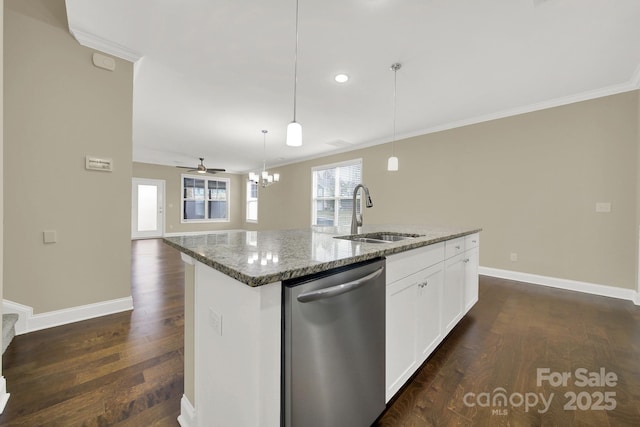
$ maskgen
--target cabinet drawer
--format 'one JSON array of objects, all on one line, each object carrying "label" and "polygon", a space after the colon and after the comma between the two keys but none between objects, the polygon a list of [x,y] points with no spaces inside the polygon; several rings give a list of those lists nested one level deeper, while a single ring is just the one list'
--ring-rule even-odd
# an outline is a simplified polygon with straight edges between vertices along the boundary
[{"label": "cabinet drawer", "polygon": [[469,235],[465,237],[464,249],[467,250],[474,248],[479,246],[479,233]]},{"label": "cabinet drawer", "polygon": [[445,241],[445,258],[447,259],[458,254],[462,253],[465,249],[465,238],[463,237]]},{"label": "cabinet drawer", "polygon": [[435,244],[410,250],[396,254],[391,255],[387,257],[386,270],[386,281],[389,285],[394,282],[435,264],[439,262],[443,261],[445,249],[444,242],[440,242]]}]

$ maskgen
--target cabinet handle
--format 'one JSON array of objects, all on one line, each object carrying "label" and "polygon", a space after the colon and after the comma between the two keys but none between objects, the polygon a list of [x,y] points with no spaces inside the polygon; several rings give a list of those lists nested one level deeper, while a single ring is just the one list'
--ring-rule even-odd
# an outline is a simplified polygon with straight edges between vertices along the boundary
[{"label": "cabinet handle", "polygon": [[457,246],[456,244],[455,249],[460,250],[461,248],[458,244]]},{"label": "cabinet handle", "polygon": [[470,261],[470,259],[468,258],[466,259],[465,259],[462,261],[466,263]]},{"label": "cabinet handle", "polygon": [[419,284],[419,287],[422,288],[426,287],[428,285],[428,281],[426,281],[424,282]]}]

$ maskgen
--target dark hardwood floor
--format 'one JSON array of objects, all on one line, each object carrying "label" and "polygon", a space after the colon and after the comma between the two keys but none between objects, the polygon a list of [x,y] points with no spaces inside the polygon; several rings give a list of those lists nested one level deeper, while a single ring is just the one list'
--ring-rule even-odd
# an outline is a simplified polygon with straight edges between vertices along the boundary
[{"label": "dark hardwood floor", "polygon": [[[406,387],[398,393],[376,425],[381,426],[582,426],[607,427],[640,426],[640,308],[627,301],[590,295],[481,276],[479,302],[457,326]],[[582,377],[590,378],[597,372],[599,378],[601,368],[617,376],[616,383],[609,377],[607,386],[598,386]],[[548,381],[569,372],[565,385]],[[538,387],[538,369],[546,369],[548,374],[540,374],[542,382]]]},{"label": "dark hardwood floor", "polygon": [[184,308],[183,269],[179,253],[158,240],[132,241],[132,292],[135,310],[17,336],[3,355],[3,374],[6,379],[10,399],[0,419],[0,426],[176,426],[183,392],[183,342]]},{"label": "dark hardwood floor", "polygon": [[[405,388],[395,398],[377,422],[376,426],[640,426],[640,309],[629,302],[484,277],[480,281],[480,301],[461,322]],[[15,337],[3,357],[3,371],[11,397],[0,419],[0,426],[176,426],[183,389],[183,271],[179,253],[158,240],[133,241],[132,292],[136,309],[132,312],[112,315]],[[575,371],[581,368],[591,372],[605,371],[617,375],[615,385],[577,387]],[[537,384],[537,370],[546,368],[551,378],[566,372],[572,373],[566,385]],[[599,392],[603,397],[600,406],[617,406],[612,410],[592,410],[600,398]],[[569,403],[572,391],[576,395],[575,410],[564,408]],[[539,394],[547,400],[553,395],[547,411]],[[507,403],[501,407],[500,395],[507,397]],[[528,410],[521,400],[530,401]],[[534,405],[533,394],[537,394],[538,402]]]}]

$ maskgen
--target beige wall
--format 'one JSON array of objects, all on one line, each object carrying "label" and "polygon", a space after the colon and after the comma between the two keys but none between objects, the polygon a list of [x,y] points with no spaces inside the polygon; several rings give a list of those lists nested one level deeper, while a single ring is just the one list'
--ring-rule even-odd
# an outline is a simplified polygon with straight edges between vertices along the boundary
[{"label": "beige wall", "polygon": [[[365,223],[432,224],[483,226],[481,260],[482,266],[627,288],[635,289],[637,242],[636,214],[638,155],[638,91],[622,94],[416,137],[396,142],[396,152],[400,162],[400,171],[393,173],[386,172],[386,160],[392,151],[388,144],[336,155],[279,168],[281,183],[260,192],[259,229],[303,228],[310,226],[311,167],[356,158],[363,158],[363,181],[370,189],[374,207],[365,211]],[[612,202],[612,213],[604,214],[595,212],[595,202]],[[509,261],[511,252],[518,254],[518,262]]]},{"label": "beige wall", "polygon": [[[4,223],[3,209],[4,187],[3,156],[3,128],[4,106],[3,83],[3,74],[4,68],[3,63],[4,53],[3,49],[4,43],[3,39],[4,29],[4,0],[0,0],[0,299],[3,299],[3,269]],[[0,375],[2,371],[1,363],[2,355],[0,355]],[[0,304],[0,318],[2,318],[2,307]],[[0,334],[0,349],[2,346],[2,337]],[[2,393],[2,389],[0,387],[0,393]]]},{"label": "beige wall", "polygon": [[165,233],[178,233],[233,229],[243,228],[244,208],[244,177],[237,174],[220,173],[215,175],[208,175],[215,177],[229,178],[231,191],[230,222],[197,223],[181,224],[181,176],[187,170],[174,167],[134,162],[133,167],[133,176],[137,178],[143,178],[164,180],[166,197],[165,206]]},{"label": "beige wall", "polygon": [[[64,0],[7,0],[5,4],[4,61],[5,65],[4,122],[5,225],[4,246],[4,298],[30,306],[39,313],[130,296],[130,256],[132,94],[133,68],[131,63],[116,59],[116,70],[111,72],[93,67],[91,58],[93,51],[79,45],[68,32]],[[85,171],[86,155],[113,158],[114,172]],[[44,230],[56,230],[58,243],[43,244]]]}]

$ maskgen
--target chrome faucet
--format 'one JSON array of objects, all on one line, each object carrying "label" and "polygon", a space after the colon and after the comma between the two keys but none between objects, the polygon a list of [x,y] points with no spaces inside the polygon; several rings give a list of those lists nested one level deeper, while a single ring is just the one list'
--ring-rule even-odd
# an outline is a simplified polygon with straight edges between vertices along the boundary
[{"label": "chrome faucet", "polygon": [[351,230],[351,234],[358,234],[358,227],[362,226],[363,222],[362,212],[359,216],[356,212],[356,201],[359,189],[363,188],[365,195],[365,203],[367,208],[371,208],[373,205],[369,192],[368,188],[362,184],[358,184],[354,189],[352,203],[352,213]]}]

